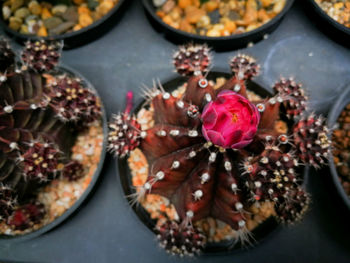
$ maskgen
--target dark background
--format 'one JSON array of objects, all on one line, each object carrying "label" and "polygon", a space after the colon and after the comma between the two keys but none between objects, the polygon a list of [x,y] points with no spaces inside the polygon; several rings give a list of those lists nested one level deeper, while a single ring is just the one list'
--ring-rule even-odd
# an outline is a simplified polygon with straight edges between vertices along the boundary
[{"label": "dark background", "polygon": [[[73,216],[52,231],[32,240],[14,244],[0,245],[0,261],[31,262],[125,262],[176,262],[181,259],[169,256],[157,246],[153,233],[142,224],[131,209],[123,195],[116,163],[112,158],[108,156],[98,184],[90,197]],[[150,86],[154,77],[164,81],[174,76],[171,60],[171,56],[176,47],[151,27],[139,1],[131,2],[117,25],[109,32],[101,38],[80,48],[64,52],[62,62],[77,70],[90,80],[99,92],[105,104],[108,115],[121,111],[124,106],[124,98],[127,91],[132,90],[136,92],[136,97],[140,98],[139,88],[142,83]],[[310,94],[312,110],[326,114],[343,89],[345,84],[350,81],[350,55],[349,50],[325,36],[310,19],[310,15],[304,9],[304,0],[294,5],[277,30],[267,39],[250,48],[239,51],[254,56],[262,66],[263,72],[256,80],[269,88],[280,76],[292,76],[303,84]],[[309,211],[303,221],[296,225],[282,228],[264,242],[248,249],[236,253],[218,256],[203,255],[197,259],[181,260],[183,262],[220,262],[289,263],[324,262],[345,263],[350,261],[350,216],[335,192],[327,169],[310,174],[307,184],[313,200]],[[238,52],[214,53],[214,67],[228,71],[228,59]]]}]

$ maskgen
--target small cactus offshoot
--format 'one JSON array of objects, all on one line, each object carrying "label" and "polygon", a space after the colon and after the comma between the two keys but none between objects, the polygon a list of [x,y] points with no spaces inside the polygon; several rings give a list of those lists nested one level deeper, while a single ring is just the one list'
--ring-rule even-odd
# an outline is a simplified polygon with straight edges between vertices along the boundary
[{"label": "small cactus offshoot", "polygon": [[175,254],[182,256],[192,256],[200,254],[200,253],[205,245],[206,239],[203,233],[198,229],[191,225],[180,225],[175,221],[167,220],[155,229],[160,246],[165,249],[168,253]]},{"label": "small cactus offshoot", "polygon": [[7,41],[0,41],[0,58],[1,64],[0,87],[0,165],[1,172],[0,181],[0,222],[5,223],[17,230],[25,230],[40,222],[45,214],[44,206],[35,201],[37,190],[59,176],[63,176],[69,180],[75,180],[81,177],[84,167],[78,162],[71,159],[71,149],[75,141],[77,131],[89,125],[92,121],[100,119],[101,112],[97,97],[85,84],[70,73],[63,73],[57,66],[59,62],[61,43],[49,41],[27,41],[21,56],[22,61],[15,61],[15,56]]},{"label": "small cactus offshoot", "polygon": [[68,180],[71,181],[75,181],[80,178],[84,175],[84,169],[83,165],[79,162],[75,160],[73,160],[66,164],[65,165],[62,172],[62,176]]},{"label": "small cactus offshoot", "polygon": [[5,219],[9,217],[12,213],[15,206],[16,204],[17,206],[17,201],[15,197],[14,192],[10,187],[5,187],[7,186],[0,185],[0,222]]},{"label": "small cactus offshoot", "polygon": [[132,103],[133,93],[129,92],[127,96],[127,103],[126,110],[122,113],[117,115],[113,115],[111,120],[109,124],[108,145],[108,150],[121,158],[127,155],[133,150],[139,146],[141,137],[146,135],[146,133],[141,131],[141,125],[137,121],[135,116],[130,114],[130,111],[132,107]]},{"label": "small cactus offshoot", "polygon": [[307,210],[310,202],[310,198],[309,194],[305,192],[302,188],[298,187],[298,188],[292,190],[292,192],[286,197],[289,199],[284,199],[278,200],[278,202],[275,206],[276,212],[277,210],[278,217],[282,222],[290,224],[301,220],[303,216]]},{"label": "small cactus offshoot", "polygon": [[64,121],[79,121],[90,122],[95,120],[100,114],[100,107],[96,101],[96,97],[92,91],[83,87],[82,81],[79,78],[75,77],[74,78],[66,75],[58,76],[54,81],[52,81],[48,84],[46,88],[48,96],[48,102],[51,108],[54,110],[58,117]]},{"label": "small cactus offshoot", "polygon": [[44,72],[48,72],[54,69],[58,65],[61,54],[62,44],[61,42],[53,41],[37,40],[39,41],[27,41],[21,55],[23,63],[30,68],[40,73]]},{"label": "small cactus offshoot", "polygon": [[45,210],[44,205],[38,202],[30,202],[26,204],[17,208],[11,215],[7,220],[7,224],[11,226],[13,228],[17,230],[23,230],[27,229],[40,222],[43,218],[45,214]]},{"label": "small cactus offshoot", "polygon": [[294,127],[293,132],[294,143],[296,148],[297,153],[300,159],[303,163],[312,165],[316,168],[318,168],[327,162],[328,158],[329,149],[331,145],[329,137],[329,131],[325,123],[325,119],[320,116],[316,116],[312,114],[307,117],[303,117],[298,121]]},{"label": "small cactus offshoot", "polygon": [[59,150],[57,146],[56,147],[47,143],[36,142],[32,142],[28,144],[28,149],[18,158],[18,162],[19,166],[22,170],[24,178],[28,180],[48,181],[56,176],[59,171],[60,167],[59,159],[62,158]]},{"label": "small cactus offshoot", "polygon": [[156,194],[167,198],[176,209],[179,221],[168,221],[156,228],[161,246],[173,253],[194,255],[204,243],[205,238],[194,229],[195,222],[208,217],[220,220],[231,226],[243,240],[250,236],[247,226],[248,212],[253,205],[260,207],[263,202],[271,202],[275,207],[276,217],[281,221],[287,223],[299,220],[304,213],[309,202],[309,195],[301,188],[302,179],[300,166],[307,165],[317,167],[325,163],[330,144],[324,120],[306,111],[307,99],[301,85],[292,80],[283,79],[274,86],[275,94],[266,99],[250,101],[247,92],[247,83],[260,72],[260,67],[253,58],[245,55],[239,55],[231,59],[230,64],[233,75],[220,88],[214,88],[207,77],[211,59],[207,46],[189,45],[180,48],[174,55],[174,65],[177,72],[188,77],[184,94],[180,97],[176,97],[167,92],[161,87],[146,92],[147,98],[145,107],[152,106],[154,125],[150,128],[142,130],[134,117],[121,115],[112,121],[110,127],[109,146],[111,152],[122,158],[137,146],[142,151],[149,164],[148,179],[135,195],[136,202],[144,199],[147,194]]}]

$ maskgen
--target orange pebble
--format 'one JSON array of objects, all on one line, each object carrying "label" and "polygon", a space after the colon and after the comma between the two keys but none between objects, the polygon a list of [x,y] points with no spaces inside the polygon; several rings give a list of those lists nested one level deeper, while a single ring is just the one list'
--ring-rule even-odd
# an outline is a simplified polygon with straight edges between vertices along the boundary
[{"label": "orange pebble", "polygon": [[85,6],[79,6],[78,9],[78,14],[90,14],[91,12],[89,8]]},{"label": "orange pebble", "polygon": [[78,5],[80,5],[84,3],[86,1],[84,0],[73,0],[74,3]]},{"label": "orange pebble", "polygon": [[225,30],[229,31],[231,33],[235,32],[237,28],[237,27],[234,21],[228,20],[227,19],[225,23],[224,27],[225,25]]},{"label": "orange pebble", "polygon": [[71,195],[72,194],[66,191],[63,193],[64,198],[65,197],[70,197]]},{"label": "orange pebble", "polygon": [[203,16],[206,14],[204,10],[198,8],[193,6],[188,6],[185,11],[186,15],[186,19],[189,23],[193,24],[198,22],[201,18]]},{"label": "orange pebble", "polygon": [[192,0],[179,0],[178,2],[178,6],[183,9],[184,9],[188,6],[191,6],[192,4]]},{"label": "orange pebble", "polygon": [[205,8],[207,12],[211,12],[217,9],[219,5],[219,3],[218,2],[210,1],[206,3],[205,4]]},{"label": "orange pebble", "polygon": [[264,22],[270,19],[270,18],[266,12],[266,10],[264,9],[260,9],[258,12],[258,18],[259,20]]},{"label": "orange pebble", "polygon": [[42,8],[41,17],[44,21],[46,19],[52,17],[52,15],[50,11],[46,8]]},{"label": "orange pebble", "polygon": [[37,34],[39,36],[44,37],[48,36],[48,33],[46,28],[44,27],[46,26],[41,26],[38,31]]},{"label": "orange pebble", "polygon": [[165,12],[164,12],[160,10],[159,11],[158,10],[156,14],[161,18],[162,18],[166,15]]},{"label": "orange pebble", "polygon": [[164,16],[162,20],[167,24],[171,25],[170,24],[172,23],[173,23],[173,22],[172,18],[168,15],[167,15],[165,16]]},{"label": "orange pebble", "polygon": [[193,5],[197,7],[200,7],[201,3],[201,1],[199,0],[191,0],[193,1]]},{"label": "orange pebble", "polygon": [[165,204],[162,204],[160,205],[160,209],[163,213],[166,209],[166,208]]}]

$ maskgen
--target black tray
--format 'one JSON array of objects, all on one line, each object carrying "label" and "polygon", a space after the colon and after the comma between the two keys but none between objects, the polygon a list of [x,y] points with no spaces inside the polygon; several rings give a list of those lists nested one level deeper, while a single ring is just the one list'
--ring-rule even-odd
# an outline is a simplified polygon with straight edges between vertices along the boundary
[{"label": "black tray", "polygon": [[2,11],[0,15],[0,25],[8,35],[18,42],[22,44],[29,39],[30,40],[46,39],[55,40],[64,40],[64,49],[70,49],[75,48],[87,43],[91,42],[100,37],[109,30],[116,22],[120,18],[122,10],[126,5],[127,0],[119,0],[119,2],[105,15],[103,17],[92,24],[80,30],[59,35],[45,37],[41,37],[29,35],[22,34],[9,28],[6,22],[3,20]]},{"label": "black tray", "polygon": [[[332,130],[336,124],[339,116],[343,110],[350,102],[350,84],[346,84],[343,90],[344,90],[343,94],[341,94],[333,106],[329,114],[328,119],[328,127]],[[330,168],[330,169],[333,181],[334,184],[338,193],[349,210],[350,213],[350,198],[346,193],[339,179],[339,177],[334,161],[332,151],[329,158]]]},{"label": "black tray", "polygon": [[164,22],[156,15],[155,11],[156,9],[152,2],[154,0],[142,0],[143,5],[147,14],[151,21],[153,26],[159,31],[163,31],[168,38],[172,41],[177,44],[184,44],[192,41],[198,43],[206,43],[217,50],[223,51],[228,50],[232,50],[240,48],[246,47],[248,43],[254,43],[263,39],[267,35],[274,31],[281,22],[284,16],[289,10],[293,4],[295,0],[286,0],[285,6],[281,12],[275,17],[265,24],[254,30],[240,34],[222,37],[210,37],[193,34],[180,30],[174,28],[170,26]]},{"label": "black tray", "polygon": [[[101,107],[102,117],[101,115],[102,122],[103,134],[104,138],[100,156],[100,161],[96,169],[89,185],[84,192],[76,202],[67,210],[59,217],[50,223],[42,227],[37,230],[27,234],[11,236],[7,235],[0,235],[0,245],[9,244],[14,242],[18,242],[27,240],[35,238],[56,227],[64,221],[79,208],[90,193],[95,185],[101,173],[105,158],[106,154],[108,128],[107,127],[107,119],[105,109],[101,99]],[[99,96],[96,90],[90,82],[83,76],[75,70],[64,65],[61,65],[58,69],[59,74],[66,74],[70,76],[75,76],[81,79],[87,88],[95,92],[96,96],[100,97]]]}]

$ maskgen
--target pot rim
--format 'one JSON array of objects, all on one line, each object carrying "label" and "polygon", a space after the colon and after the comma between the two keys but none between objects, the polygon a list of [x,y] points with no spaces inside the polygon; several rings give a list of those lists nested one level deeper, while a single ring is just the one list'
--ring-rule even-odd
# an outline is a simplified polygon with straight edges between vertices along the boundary
[{"label": "pot rim", "polygon": [[350,36],[350,28],[347,27],[340,23],[335,20],[324,11],[315,1],[316,0],[308,0],[309,2],[312,6],[314,10],[319,16],[321,18],[329,24],[337,29],[343,33],[344,33]]},{"label": "pot rim", "polygon": [[34,35],[27,34],[23,34],[10,28],[3,18],[1,13],[0,18],[0,24],[4,29],[5,31],[19,39],[24,39],[36,41],[37,40],[64,40],[71,37],[75,37],[78,36],[98,27],[115,14],[126,1],[127,0],[119,0],[119,2],[105,15],[90,25],[79,30],[59,35],[48,36],[46,37],[41,37]]},{"label": "pot rim", "polygon": [[217,42],[231,40],[237,40],[250,37],[256,34],[266,30],[282,19],[286,13],[290,10],[295,0],[287,0],[287,1],[282,11],[268,22],[257,28],[251,31],[239,34],[235,34],[228,36],[217,37],[213,37],[203,36],[186,32],[172,27],[164,22],[155,14],[154,7],[150,0],[142,0],[143,5],[148,14],[160,25],[167,30],[179,36],[189,38],[195,40],[214,42]]}]

